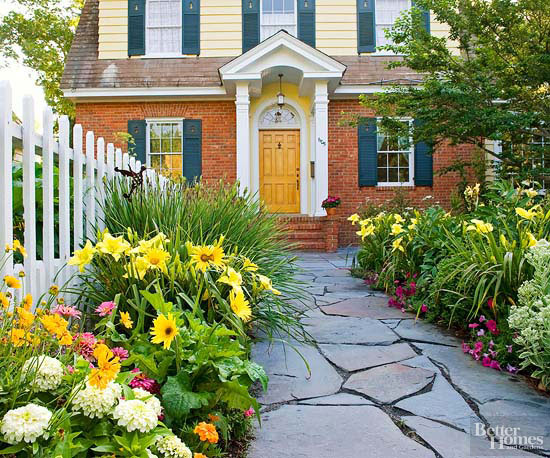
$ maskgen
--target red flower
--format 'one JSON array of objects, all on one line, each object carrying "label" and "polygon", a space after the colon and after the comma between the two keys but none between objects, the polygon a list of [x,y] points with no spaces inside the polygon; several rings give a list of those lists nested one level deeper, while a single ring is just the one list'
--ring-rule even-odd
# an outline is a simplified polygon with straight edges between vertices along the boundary
[{"label": "red flower", "polygon": [[487,329],[493,333],[494,333],[498,332],[496,320],[488,320],[486,323],[486,325]]},{"label": "red flower", "polygon": [[493,298],[489,298],[487,304],[488,302],[488,307],[491,309],[495,308],[494,307],[494,300]]}]

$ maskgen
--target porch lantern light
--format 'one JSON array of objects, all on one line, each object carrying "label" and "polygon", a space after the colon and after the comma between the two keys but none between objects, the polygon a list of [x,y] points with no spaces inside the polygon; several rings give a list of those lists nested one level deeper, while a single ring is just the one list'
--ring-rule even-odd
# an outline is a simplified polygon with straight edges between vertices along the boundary
[{"label": "porch lantern light", "polygon": [[283,74],[279,74],[280,84],[280,90],[277,96],[278,103],[277,103],[281,111],[283,109],[285,102],[285,97],[282,91],[282,82]]}]

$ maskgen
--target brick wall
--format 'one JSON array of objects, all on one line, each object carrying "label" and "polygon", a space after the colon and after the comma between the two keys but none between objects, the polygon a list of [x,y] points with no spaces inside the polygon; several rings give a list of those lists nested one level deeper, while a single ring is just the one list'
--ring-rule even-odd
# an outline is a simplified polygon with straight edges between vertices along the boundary
[{"label": "brick wall", "polygon": [[439,201],[444,206],[449,207],[452,192],[457,188],[458,176],[450,173],[443,176],[436,176],[435,172],[439,169],[451,165],[457,158],[468,158],[472,152],[472,147],[468,145],[452,146],[442,146],[434,153],[434,176],[433,187],[409,187],[405,188],[383,187],[358,187],[358,141],[356,128],[341,126],[339,121],[346,117],[341,113],[358,113],[364,116],[371,116],[375,114],[360,106],[357,101],[334,101],[329,102],[329,194],[333,196],[341,196],[342,204],[338,212],[341,220],[340,237],[340,247],[357,242],[356,230],[345,219],[367,202],[378,204],[386,202],[394,196],[397,189],[404,191],[406,196],[414,205],[421,206],[427,202],[422,199],[430,195],[435,198],[429,202]]},{"label": "brick wall", "polygon": [[94,103],[79,103],[76,107],[76,122],[82,124],[84,132],[91,129],[97,137],[103,137],[106,143],[113,142],[124,149],[125,145],[116,142],[115,132],[127,132],[127,121],[150,118],[179,117],[190,119],[201,119],[203,132],[202,157],[202,168],[203,178],[208,181],[216,181],[220,179],[225,179],[232,182],[236,180],[236,116],[235,105],[233,101],[213,101],[209,102],[179,102],[175,103],[163,102]]}]

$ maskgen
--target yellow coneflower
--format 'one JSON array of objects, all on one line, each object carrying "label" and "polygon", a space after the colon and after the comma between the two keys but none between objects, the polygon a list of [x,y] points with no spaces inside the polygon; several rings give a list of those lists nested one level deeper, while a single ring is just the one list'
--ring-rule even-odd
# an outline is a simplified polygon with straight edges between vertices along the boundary
[{"label": "yellow coneflower", "polygon": [[9,275],[8,275],[4,277],[4,282],[9,288],[20,289],[22,285],[20,279],[19,281],[16,277]]},{"label": "yellow coneflower", "polygon": [[0,292],[0,305],[5,309],[9,308],[10,304],[8,297],[2,292]]},{"label": "yellow coneflower", "polygon": [[59,287],[56,285],[51,285],[49,289],[49,293],[53,296],[57,296],[59,292]]},{"label": "yellow coneflower", "polygon": [[32,294],[28,293],[29,294],[26,294],[22,302],[22,305],[27,311],[31,309],[33,304],[33,299]]},{"label": "yellow coneflower", "polygon": [[101,389],[105,389],[109,383],[115,379],[119,372],[121,367],[119,361],[119,357],[115,357],[112,351],[104,344],[98,344],[94,350],[93,354],[97,361],[97,368],[92,369],[89,378],[89,384]]},{"label": "yellow coneflower", "polygon": [[15,239],[13,242],[13,251],[16,251],[20,253],[23,257],[27,257],[27,252],[23,245],[18,241],[20,240]]},{"label": "yellow coneflower", "polygon": [[33,314],[26,309],[22,307],[17,307],[16,309],[19,321],[19,325],[21,328],[28,329],[30,328],[34,321],[35,317]]},{"label": "yellow coneflower", "polygon": [[224,264],[224,258],[225,254],[223,249],[221,246],[213,245],[207,246],[193,246],[191,249],[191,261],[196,267],[198,269],[204,272],[210,267],[222,267]]},{"label": "yellow coneflower", "polygon": [[172,314],[170,312],[167,317],[163,314],[161,314],[155,319],[153,323],[153,327],[150,331],[152,337],[151,342],[157,344],[163,344],[164,349],[169,349],[173,340],[179,333],[176,322]]}]

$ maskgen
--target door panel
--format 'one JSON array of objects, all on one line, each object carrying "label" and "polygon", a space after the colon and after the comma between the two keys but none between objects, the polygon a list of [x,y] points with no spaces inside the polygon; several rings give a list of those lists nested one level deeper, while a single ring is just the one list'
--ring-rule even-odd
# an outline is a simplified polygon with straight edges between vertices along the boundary
[{"label": "door panel", "polygon": [[260,131],[260,165],[260,196],[271,212],[276,213],[300,213],[299,191],[300,181],[300,138],[299,131],[290,130],[288,131]]}]

